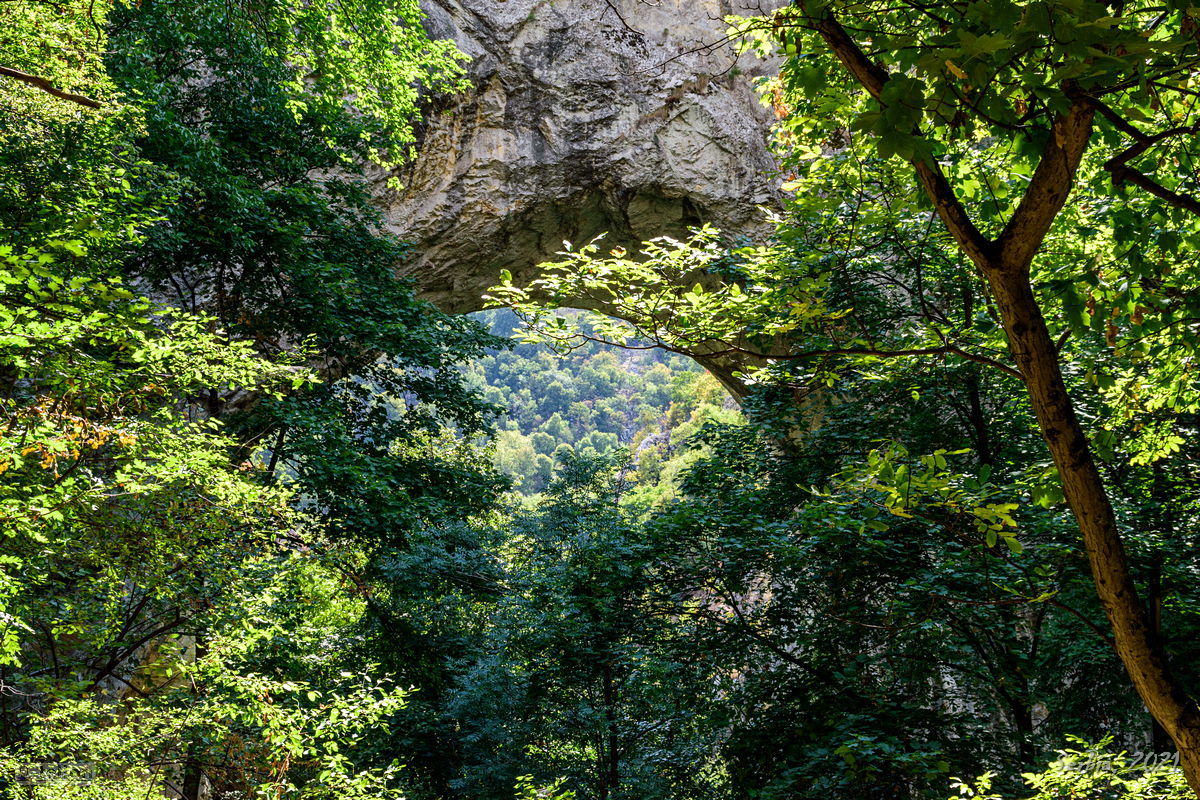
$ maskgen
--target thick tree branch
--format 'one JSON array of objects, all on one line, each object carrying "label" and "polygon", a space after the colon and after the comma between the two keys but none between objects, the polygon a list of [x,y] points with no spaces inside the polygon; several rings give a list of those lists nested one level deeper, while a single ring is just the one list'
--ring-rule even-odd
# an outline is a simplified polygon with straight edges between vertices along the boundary
[{"label": "thick tree branch", "polygon": [[1094,108],[1084,99],[1078,99],[1066,115],[1057,115],[1052,125],[1051,133],[1030,183],[1019,205],[998,239],[998,267],[1026,275],[1036,254],[1073,188],[1076,173],[1091,136]]},{"label": "thick tree branch", "polygon": [[88,97],[58,89],[47,79],[4,66],[0,66],[0,75],[10,77],[39,89],[55,97],[66,100],[89,108],[98,109],[102,107],[101,103]]},{"label": "thick tree branch", "polygon": [[1088,101],[1099,114],[1106,119],[1118,129],[1140,142],[1145,142],[1148,137],[1105,103],[1094,96],[1088,96]]},{"label": "thick tree branch", "polygon": [[1171,205],[1185,210],[1200,216],[1200,201],[1191,196],[1178,193],[1168,189],[1138,170],[1125,166],[1111,166],[1106,163],[1105,168],[1111,170],[1113,186],[1118,186],[1122,183],[1128,182],[1165,201]]},{"label": "thick tree branch", "polygon": [[1113,643],[1135,687],[1150,712],[1176,742],[1191,787],[1200,791],[1200,710],[1173,674],[1167,656],[1154,635],[1145,606],[1139,598],[1113,508],[1063,379],[1056,344],[1050,336],[1026,274],[997,269],[989,274],[993,295],[1002,314],[1014,359],[1024,375],[1038,424],[1059,474],[1065,497],[1074,514],[1084,542],[1096,589],[1113,631]]},{"label": "thick tree branch", "polygon": [[[913,158],[911,162],[923,187],[933,203],[938,215],[966,255],[981,267],[991,261],[993,245],[976,227],[966,212],[940,167],[935,161]],[[813,26],[850,73],[882,105],[883,88],[889,78],[886,71],[868,57],[833,16],[829,15],[813,22]],[[919,130],[915,130],[914,135],[921,135]]]}]

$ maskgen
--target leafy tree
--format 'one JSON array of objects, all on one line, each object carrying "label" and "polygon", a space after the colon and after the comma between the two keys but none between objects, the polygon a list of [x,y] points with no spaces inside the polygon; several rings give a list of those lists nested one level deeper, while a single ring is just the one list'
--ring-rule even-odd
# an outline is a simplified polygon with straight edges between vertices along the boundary
[{"label": "leafy tree", "polygon": [[[183,306],[210,308],[231,331],[269,350],[308,336],[327,381],[327,387],[281,404],[260,404],[237,421],[246,442],[271,442],[272,458],[356,535],[375,527],[380,537],[394,536],[407,512],[439,502],[434,486],[457,492],[436,478],[463,477],[462,493],[447,498],[443,509],[487,501],[486,478],[472,484],[460,453],[433,468],[440,432],[451,425],[469,436],[483,427],[486,409],[462,387],[452,366],[491,341],[467,320],[452,320],[413,298],[411,287],[393,278],[406,247],[380,232],[376,210],[369,203],[361,162],[377,153],[386,134],[393,146],[401,146],[409,124],[401,115],[413,107],[415,75],[424,75],[427,86],[457,73],[445,44],[429,44],[408,3],[296,8],[282,3],[253,11],[225,4],[158,4],[123,8],[115,21],[113,72],[124,90],[148,102],[143,154],[187,183],[179,203],[150,231],[126,268]],[[307,61],[323,59],[331,81],[379,82],[379,91],[397,95],[383,110],[369,92],[361,97],[369,105],[352,114],[329,98],[343,83],[309,85],[300,78]],[[360,26],[379,28],[342,55],[321,49]],[[208,413],[253,406],[253,399],[215,392],[208,398]],[[368,503],[394,496],[398,508],[365,512]]]},{"label": "leafy tree", "polygon": [[678,622],[679,599],[660,595],[655,586],[656,546],[620,506],[624,471],[615,459],[566,456],[537,510],[511,520],[514,532],[506,544],[510,566],[503,580],[508,590],[495,609],[493,623],[469,669],[462,674],[453,704],[462,725],[467,726],[468,757],[460,785],[469,797],[495,797],[526,769],[545,781],[558,777],[581,798],[641,797],[672,798],[721,796],[721,772],[713,757],[718,732],[702,709],[725,682],[688,647],[689,626]]},{"label": "leafy tree", "polygon": [[[1200,795],[1200,709],[1175,674],[1137,590],[1112,500],[1066,385],[1057,338],[1088,325],[1070,324],[1052,333],[1034,288],[1045,283],[1056,258],[1043,256],[1076,182],[1083,183],[1081,198],[1107,199],[1114,244],[1120,249],[1148,235],[1155,214],[1179,223],[1184,234],[1159,247],[1160,259],[1116,266],[1130,282],[1158,279],[1196,229],[1195,174],[1187,167],[1176,170],[1173,163],[1190,163],[1192,90],[1200,49],[1190,8],[1092,3],[977,4],[961,15],[955,8],[797,3],[776,18],[790,44],[806,55],[794,61],[795,93],[817,103],[838,95],[838,121],[874,135],[880,156],[897,155],[910,163],[920,189],[957,248],[981,273],[1079,529],[1117,650],[1139,695],[1178,747],[1191,788]],[[1028,184],[994,193],[993,202],[966,206],[973,182],[967,170],[981,155]],[[1147,331],[1166,349],[1190,351],[1192,336],[1176,302],[1148,305],[1152,318]],[[1186,380],[1169,356],[1165,376],[1156,381],[1171,396]],[[1136,307],[1130,311],[1131,324],[1146,325]],[[1142,190],[1125,198],[1123,185]],[[1087,270],[1076,279],[1087,286]],[[991,146],[975,144],[992,136]]]},{"label": "leafy tree", "polygon": [[542,431],[535,431],[530,438],[532,445],[537,453],[544,455],[551,455],[558,443],[554,436]]},{"label": "leafy tree", "polygon": [[[7,3],[0,45],[3,157],[0,226],[0,387],[6,423],[0,439],[0,514],[4,518],[2,658],[6,691],[1,709],[4,778],[27,776],[32,764],[75,755],[104,765],[94,784],[33,787],[35,796],[141,797],[170,790],[191,799],[206,791],[296,797],[391,797],[400,791],[394,761],[375,759],[384,721],[404,705],[405,693],[365,667],[348,632],[375,612],[356,589],[382,550],[394,552],[424,526],[485,509],[502,484],[464,441],[483,429],[488,411],[460,383],[454,362],[490,341],[472,325],[431,314],[389,270],[405,248],[379,232],[361,177],[362,161],[390,164],[407,156],[416,99],[422,88],[453,85],[461,71],[451,43],[428,41],[415,3],[321,4],[156,3],[143,5]],[[136,296],[127,285],[156,294],[156,302]]]},{"label": "leafy tree", "polygon": [[[1029,788],[1038,790],[1029,800],[1051,800],[1065,796],[1078,796],[1084,793],[1115,792],[1127,800],[1139,800],[1143,798],[1187,798],[1193,796],[1181,774],[1171,767],[1170,753],[1156,753],[1133,760],[1124,753],[1114,755],[1106,749],[1113,745],[1110,736],[1093,745],[1072,736],[1074,747],[1058,751],[1059,758],[1037,773],[1027,773],[1022,776]],[[991,793],[993,775],[985,774],[973,783],[954,781],[959,797],[981,800],[1000,800],[1000,795]]]},{"label": "leafy tree", "polygon": [[[836,384],[844,364],[878,373],[880,362],[926,357],[961,358],[990,366],[1022,383],[1054,466],[1034,496],[1049,503],[1060,490],[1073,511],[1116,648],[1139,695],[1179,749],[1193,789],[1200,791],[1200,722],[1184,660],[1174,661],[1135,586],[1136,558],[1117,507],[1119,490],[1098,464],[1081,421],[1081,409],[1155,421],[1124,456],[1142,464],[1169,454],[1184,438],[1171,432],[1191,413],[1192,290],[1195,273],[1188,266],[1195,230],[1191,141],[1197,43],[1190,9],[1096,3],[977,3],[970,6],[798,3],[740,28],[784,49],[791,56],[774,90],[799,211],[776,243],[765,248],[722,248],[709,230],[684,243],[650,242],[642,260],[597,257],[594,245],[557,264],[539,290],[614,299],[631,325],[606,323],[601,336],[620,342],[633,335],[699,354],[727,354],[753,364],[776,363],[774,373],[802,392]],[[872,265],[874,286],[892,285],[903,312],[882,326],[838,295],[840,273],[851,265]],[[713,289],[681,283],[699,268],[727,278]],[[1114,442],[1112,424],[1092,429],[1103,455]],[[547,323],[549,335],[574,335],[569,325]],[[497,294],[521,304],[525,296],[506,287]]]}]

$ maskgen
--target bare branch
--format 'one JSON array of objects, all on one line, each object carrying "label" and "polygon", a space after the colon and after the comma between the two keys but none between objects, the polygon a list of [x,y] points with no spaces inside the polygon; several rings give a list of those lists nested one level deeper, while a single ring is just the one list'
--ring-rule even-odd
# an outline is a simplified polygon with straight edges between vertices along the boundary
[{"label": "bare branch", "polygon": [[1092,106],[1116,128],[1135,139],[1137,143],[1105,162],[1104,169],[1110,173],[1113,187],[1129,182],[1174,206],[1200,216],[1200,202],[1195,197],[1172,191],[1139,170],[1129,166],[1130,161],[1142,155],[1152,147],[1167,139],[1179,136],[1194,136],[1200,132],[1200,125],[1182,126],[1167,129],[1151,135],[1142,132],[1106,104],[1095,98],[1087,98]]},{"label": "bare branch", "polygon": [[69,101],[89,108],[98,109],[102,107],[101,103],[86,96],[65,91],[57,88],[47,79],[4,66],[0,66],[0,75],[10,77],[39,89],[55,97]]},{"label": "bare branch", "polygon": [[799,353],[781,355],[768,353],[753,353],[758,357],[771,360],[800,360],[821,357],[849,356],[854,355],[887,358],[938,355],[953,355],[997,369],[1022,381],[1024,377],[1017,369],[988,357],[966,351],[952,345],[947,346],[894,350],[884,350],[872,348],[836,348],[807,351]]}]

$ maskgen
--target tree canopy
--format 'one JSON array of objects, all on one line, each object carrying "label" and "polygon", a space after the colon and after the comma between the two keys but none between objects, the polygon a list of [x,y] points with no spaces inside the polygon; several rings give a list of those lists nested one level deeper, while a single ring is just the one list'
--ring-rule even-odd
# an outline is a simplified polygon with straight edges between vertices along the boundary
[{"label": "tree canopy", "polygon": [[[413,246],[383,232],[373,194],[411,154],[425,97],[464,88],[466,58],[448,41],[431,39],[416,1],[96,2],[0,2],[0,664],[0,796],[16,798],[411,798],[415,800],[736,800],[1200,796],[1200,447],[1196,372],[1200,11],[1184,3],[796,1],[769,15],[729,21],[742,49],[781,57],[778,75],[763,81],[786,195],[767,240],[755,243],[709,226],[626,253],[599,240],[568,249],[528,287],[501,275],[491,299],[518,312],[449,318],[395,275]],[[582,298],[611,315],[559,309]],[[722,365],[719,381],[685,360]]]}]

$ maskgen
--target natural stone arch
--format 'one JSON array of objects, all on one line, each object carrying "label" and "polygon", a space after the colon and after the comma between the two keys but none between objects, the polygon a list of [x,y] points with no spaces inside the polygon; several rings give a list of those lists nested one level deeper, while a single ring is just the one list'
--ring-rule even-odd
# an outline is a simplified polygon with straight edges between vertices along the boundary
[{"label": "natural stone arch", "polygon": [[[784,5],[784,0],[456,0],[426,0],[432,33],[453,38],[471,57],[472,91],[431,108],[423,126],[420,156],[398,175],[404,189],[385,189],[381,180],[377,194],[390,230],[416,245],[417,258],[402,267],[424,296],[452,314],[481,309],[481,297],[506,268],[520,281],[534,277],[537,264],[553,257],[566,239],[579,244],[607,231],[609,244],[628,247],[660,235],[683,236],[688,226],[708,221],[732,233],[763,233],[766,224],[760,206],[775,206],[779,197],[776,165],[766,145],[774,115],[758,100],[752,82],[777,66],[748,56],[738,57],[726,39],[725,15],[762,13],[764,4]],[[706,364],[728,387],[735,385],[728,365]]]}]

